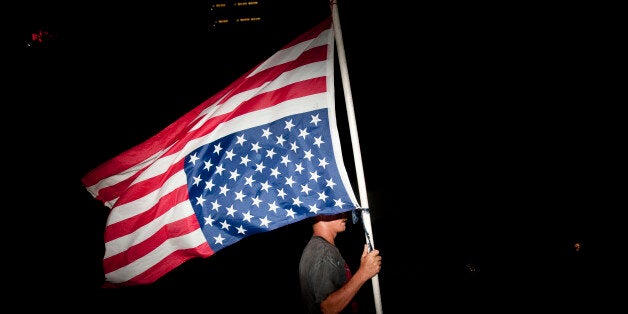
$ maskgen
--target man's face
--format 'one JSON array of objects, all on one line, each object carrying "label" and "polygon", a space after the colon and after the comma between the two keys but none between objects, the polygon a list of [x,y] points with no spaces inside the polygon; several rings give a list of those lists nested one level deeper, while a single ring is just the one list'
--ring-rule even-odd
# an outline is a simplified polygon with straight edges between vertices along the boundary
[{"label": "man's face", "polygon": [[339,233],[340,232],[344,232],[346,229],[346,224],[347,220],[346,216],[341,218],[329,221],[335,231]]}]

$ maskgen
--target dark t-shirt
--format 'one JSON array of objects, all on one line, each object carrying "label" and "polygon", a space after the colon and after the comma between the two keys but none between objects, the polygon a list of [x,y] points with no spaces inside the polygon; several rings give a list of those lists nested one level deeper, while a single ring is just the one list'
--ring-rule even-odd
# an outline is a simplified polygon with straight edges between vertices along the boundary
[{"label": "dark t-shirt", "polygon": [[305,247],[301,256],[299,267],[300,282],[302,298],[308,313],[320,313],[320,303],[330,294],[344,285],[348,279],[348,275],[345,261],[337,247],[328,242],[324,238],[317,236],[313,236]]}]

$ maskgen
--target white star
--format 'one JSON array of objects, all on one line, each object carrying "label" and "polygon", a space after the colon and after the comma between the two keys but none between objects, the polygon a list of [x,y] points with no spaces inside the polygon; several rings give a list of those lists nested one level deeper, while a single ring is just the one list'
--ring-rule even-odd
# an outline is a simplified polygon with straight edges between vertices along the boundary
[{"label": "white star", "polygon": [[295,140],[292,144],[291,142],[291,150],[295,152],[296,153],[298,148],[300,147],[298,146],[296,141]]},{"label": "white star", "polygon": [[315,203],[314,205],[309,205],[308,207],[310,208],[309,212],[311,212],[315,214],[317,214],[317,213],[320,209],[316,207]]},{"label": "white star", "polygon": [[287,164],[291,162],[288,155],[284,155],[286,156],[282,156],[282,160],[281,163],[283,163],[286,167],[287,165]]},{"label": "white star", "polygon": [[277,144],[281,146],[283,146],[284,141],[285,143],[285,138],[284,140],[283,135],[278,136],[276,137],[277,141],[276,144]]},{"label": "white star", "polygon": [[277,206],[275,201],[271,202],[273,203],[269,203],[269,209],[267,210],[272,211],[275,213],[277,213],[277,208],[280,206]]},{"label": "white star", "polygon": [[252,174],[251,176],[245,178],[246,182],[245,181],[245,185],[248,185],[252,187],[253,182],[254,182],[256,181],[252,178]]},{"label": "white star", "polygon": [[205,221],[205,225],[208,225],[213,226],[213,222],[215,221],[211,216],[210,214],[208,217],[204,217]]},{"label": "white star", "polygon": [[303,168],[302,163],[297,163],[299,164],[296,164],[295,172],[297,172],[301,174],[304,169],[304,166]]},{"label": "white star", "polygon": [[201,181],[201,177],[199,173],[199,176],[193,177],[193,185],[197,186],[199,185]]},{"label": "white star", "polygon": [[263,191],[269,192],[269,188],[272,186],[268,183],[268,180],[266,180],[266,181],[262,183],[262,188],[261,186],[260,190],[265,190]]},{"label": "white star", "polygon": [[215,171],[217,174],[222,175],[222,172],[226,169],[224,168],[223,167],[221,163],[220,166],[219,164],[216,168],[216,171]]},{"label": "white star", "polygon": [[214,237],[215,241],[215,244],[223,244],[223,240],[226,240],[223,238],[222,237],[220,233],[217,237]]},{"label": "white star", "polygon": [[204,203],[206,199],[202,197],[204,196],[202,195],[198,197],[196,197],[197,203],[196,201],[196,205],[201,205],[201,207]]},{"label": "white star", "polygon": [[310,180],[312,180],[316,182],[318,181],[316,180],[320,177],[317,173],[317,171],[313,171],[315,172],[310,172]]},{"label": "white star", "polygon": [[295,182],[292,177],[291,175],[290,177],[286,178],[286,182],[285,184],[290,186],[291,188],[292,186]]},{"label": "white star", "polygon": [[233,149],[232,149],[228,151],[227,150],[225,158],[231,160],[232,162],[234,155],[235,157],[235,153],[233,153]]},{"label": "white star", "polygon": [[264,168],[267,167],[263,165],[263,162],[258,163],[260,164],[256,164],[255,171],[262,173]]},{"label": "white star", "polygon": [[278,171],[278,167],[275,168],[271,169],[271,176],[274,176],[277,180],[278,176],[278,175],[282,174]]},{"label": "white star", "polygon": [[243,143],[247,141],[244,137],[244,135],[240,135],[242,136],[237,136],[237,139],[236,144],[241,144],[239,145],[243,146]]},{"label": "white star", "polygon": [[278,197],[282,197],[280,198],[285,199],[285,195],[286,197],[287,193],[285,193],[283,188],[277,190],[278,192]]},{"label": "white star", "polygon": [[229,215],[235,218],[234,213],[238,211],[235,209],[233,205],[229,205],[231,206],[227,207],[227,215]]},{"label": "white star", "polygon": [[245,195],[242,191],[238,191],[240,192],[236,192],[236,195],[235,200],[238,200],[243,201],[243,199]]},{"label": "white star", "polygon": [[205,165],[203,169],[206,170],[208,170],[209,171],[212,165],[213,166],[212,162],[211,164],[211,159],[208,159],[210,160],[204,161],[204,163]]},{"label": "white star", "polygon": [[224,229],[229,230],[230,225],[225,219],[222,223],[221,221],[221,227],[222,225],[221,229]]},{"label": "white star", "polygon": [[309,188],[308,184],[304,184],[306,185],[301,185],[301,192],[307,195],[309,194],[309,191],[311,191],[311,188]]},{"label": "white star", "polygon": [[276,153],[274,152],[274,148],[271,149],[266,151],[266,157],[269,157],[271,160],[273,157]]},{"label": "white star", "polygon": [[295,212],[290,208],[288,209],[286,209],[286,216],[289,216],[293,218],[294,220],[295,216]]},{"label": "white star", "polygon": [[250,214],[250,209],[247,213],[243,213],[243,220],[246,221],[251,222],[251,219],[255,217],[254,216]]},{"label": "white star", "polygon": [[320,166],[324,169],[327,167],[325,166],[329,164],[326,160],[326,158],[322,158],[324,159],[319,159],[319,166]]},{"label": "white star", "polygon": [[269,227],[269,223],[272,221],[268,220],[267,216],[259,220],[261,221],[260,226],[266,226],[267,228]]},{"label": "white star", "polygon": [[218,156],[221,150],[222,150],[221,145],[221,143],[216,144],[218,145],[214,145],[214,150],[213,152],[217,154]]},{"label": "white star", "polygon": [[239,174],[237,169],[233,170],[235,171],[230,171],[230,179],[234,179],[232,180],[237,181],[237,178],[241,175]]},{"label": "white star", "polygon": [[269,137],[272,133],[270,131],[270,127],[263,130],[262,138],[263,137],[265,137],[267,140]]},{"label": "white star", "polygon": [[245,234],[247,230],[246,229],[245,230],[241,224],[240,227],[237,228],[238,232],[238,234]]},{"label": "white star", "polygon": [[285,125],[284,129],[288,129],[286,130],[291,131],[292,127],[294,127],[294,123],[293,125],[292,120],[291,118],[290,120],[285,122],[286,125]]},{"label": "white star", "polygon": [[319,115],[317,114],[315,115],[310,116],[312,117],[312,121],[309,122],[312,123],[315,125],[318,125],[318,122],[323,121],[318,117]]},{"label": "white star", "polygon": [[216,200],[210,204],[212,204],[212,210],[218,211],[218,210],[221,206],[218,202],[218,200]]},{"label": "white star", "polygon": [[206,184],[205,189],[207,189],[211,191],[214,185],[215,186],[214,182],[213,184],[213,179],[208,180],[210,181],[205,181]]},{"label": "white star", "polygon": [[260,148],[261,150],[261,145],[260,147],[259,142],[255,142],[257,143],[253,143],[251,149],[251,150],[256,152],[257,154]]},{"label": "white star", "polygon": [[252,197],[253,202],[252,205],[254,205],[258,207],[259,209],[259,204],[260,204],[262,200],[258,197],[260,196],[255,196],[257,197]]},{"label": "white star", "polygon": [[308,134],[309,135],[308,131],[307,133],[307,128],[306,128],[298,130],[300,131],[300,132],[298,136],[301,137],[303,137],[304,140]]},{"label": "white star", "polygon": [[318,200],[322,200],[324,203],[328,197],[325,193],[324,191],[317,193],[318,195]]},{"label": "white star", "polygon": [[314,156],[311,152],[311,150],[309,150],[305,151],[305,153],[304,158],[309,160],[310,161],[312,160],[310,159]]},{"label": "white star", "polygon": [[295,197],[297,198],[292,198],[293,202],[293,205],[300,206],[303,202],[298,198],[300,197]]},{"label": "white star", "polygon": [[317,145],[320,149],[320,145],[324,143],[324,141],[322,141],[322,136],[318,136],[320,137],[315,137],[315,140],[314,145]]},{"label": "white star", "polygon": [[195,164],[195,163],[199,158],[197,157],[197,153],[194,153],[194,154],[190,156],[190,161],[194,166]]},{"label": "white star", "polygon": [[333,188],[333,187],[337,184],[332,181],[334,180],[330,178],[329,180],[325,180],[326,182],[326,186],[331,188],[332,190]]},{"label": "white star", "polygon": [[245,167],[247,167],[249,162],[250,162],[250,160],[248,156],[249,155],[245,155],[247,156],[241,157],[240,156],[241,160],[240,164],[244,164]]},{"label": "white star", "polygon": [[228,191],[231,189],[227,188],[227,184],[223,185],[221,188],[220,186],[220,190],[221,190],[219,194],[222,194],[226,196]]},{"label": "white star", "polygon": [[335,202],[334,206],[339,206],[337,207],[342,208],[343,205],[345,205],[344,201],[343,203],[342,200],[339,198],[333,201]]}]

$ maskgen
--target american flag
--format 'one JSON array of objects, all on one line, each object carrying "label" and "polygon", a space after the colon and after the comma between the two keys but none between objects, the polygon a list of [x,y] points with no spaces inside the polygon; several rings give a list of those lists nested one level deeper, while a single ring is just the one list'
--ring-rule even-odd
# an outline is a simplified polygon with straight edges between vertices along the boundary
[{"label": "american flag", "polygon": [[189,259],[197,257],[206,258],[248,236],[273,230],[312,216],[345,212],[358,208],[358,203],[352,189],[343,162],[334,108],[334,41],[331,16],[300,36],[231,84],[146,141],[122,153],[92,170],[81,179],[90,194],[111,209],[105,226],[104,286],[121,286],[150,284]]}]

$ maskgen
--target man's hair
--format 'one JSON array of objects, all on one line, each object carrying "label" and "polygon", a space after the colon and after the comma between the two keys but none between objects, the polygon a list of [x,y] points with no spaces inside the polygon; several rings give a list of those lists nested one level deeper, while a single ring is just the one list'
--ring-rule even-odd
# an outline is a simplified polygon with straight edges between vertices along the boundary
[{"label": "man's hair", "polygon": [[341,213],[334,214],[330,214],[326,215],[324,214],[318,215],[314,217],[314,222],[323,221],[330,221],[345,218],[349,219],[350,217],[350,211]]}]

